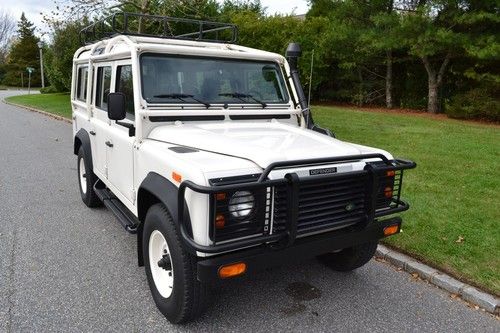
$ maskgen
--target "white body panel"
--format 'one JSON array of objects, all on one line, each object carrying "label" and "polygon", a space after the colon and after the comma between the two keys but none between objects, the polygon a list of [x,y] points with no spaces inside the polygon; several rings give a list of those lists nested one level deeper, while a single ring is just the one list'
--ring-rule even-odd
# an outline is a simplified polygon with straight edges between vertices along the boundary
[{"label": "white body panel", "polygon": [[[304,128],[304,121],[300,108],[291,103],[265,108],[242,104],[225,107],[216,104],[207,109],[195,104],[150,105],[142,98],[139,70],[139,57],[141,53],[151,52],[273,61],[283,66],[286,76],[290,76],[288,64],[281,55],[234,45],[139,37],[119,36],[78,50],[74,58],[72,100],[74,136],[81,129],[96,134],[90,136],[94,168],[94,172],[133,214],[138,214],[137,195],[139,187],[150,172],[155,172],[171,181],[175,186],[180,184],[171,178],[174,171],[182,175],[182,180],[190,180],[199,185],[208,185],[208,179],[261,173],[263,169],[273,162],[324,157],[343,156],[377,152],[392,158],[387,152],[344,142]],[[136,127],[136,135],[130,138],[127,129],[108,119],[106,112],[95,107],[95,83],[97,79],[97,66],[112,66],[111,92],[115,90],[116,67],[121,64],[132,64],[135,119],[131,120]],[[211,241],[208,234],[209,210],[208,196],[187,190],[186,195],[192,226],[194,240],[201,245],[210,245]],[[188,115],[215,115],[225,115],[224,121],[191,122],[187,123],[150,122],[149,116]],[[270,120],[234,121],[228,116],[239,114],[290,114],[290,119]],[[86,99],[77,99],[77,71],[82,67],[88,66],[89,74]],[[339,172],[363,169],[364,162],[337,165]],[[174,146],[185,146],[197,148],[199,152],[182,154],[167,149]],[[289,95],[296,101],[296,92],[289,78]],[[272,172],[270,178],[282,177],[286,170]],[[299,175],[307,175],[308,168],[294,168]],[[113,147],[106,146],[106,142],[112,143]]]},{"label": "white body panel", "polygon": [[[383,151],[344,142],[313,131],[274,121],[269,122],[249,123],[227,122],[223,123],[185,124],[167,127],[156,127],[148,137],[157,140],[200,149],[238,157],[250,160],[256,163],[259,167],[264,168],[273,162],[338,156],[359,155],[357,154],[378,152],[386,154],[390,159],[390,155]],[[217,168],[219,165],[207,165],[206,168]]]}]

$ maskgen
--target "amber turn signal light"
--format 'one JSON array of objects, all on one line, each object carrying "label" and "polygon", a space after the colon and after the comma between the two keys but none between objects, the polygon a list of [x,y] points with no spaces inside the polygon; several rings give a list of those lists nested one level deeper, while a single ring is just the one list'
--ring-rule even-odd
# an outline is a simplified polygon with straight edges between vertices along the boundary
[{"label": "amber turn signal light", "polygon": [[222,201],[226,199],[226,193],[217,193],[216,196],[216,200],[218,201]]},{"label": "amber turn signal light", "polygon": [[392,198],[393,194],[393,189],[390,187],[386,187],[384,190],[384,194],[386,198]]},{"label": "amber turn signal light", "polygon": [[223,266],[220,267],[218,273],[220,278],[224,279],[226,278],[235,277],[244,274],[246,271],[246,264],[242,262],[239,263],[231,264]]},{"label": "amber turn signal light", "polygon": [[221,214],[217,214],[215,221],[215,225],[216,229],[220,229],[224,228],[225,224],[225,219],[224,215]]},{"label": "amber turn signal light", "polygon": [[392,225],[384,228],[384,235],[387,236],[393,235],[399,232],[399,225]]},{"label": "amber turn signal light", "polygon": [[182,181],[182,176],[176,172],[174,172],[176,171],[172,172],[172,179],[179,183]]}]

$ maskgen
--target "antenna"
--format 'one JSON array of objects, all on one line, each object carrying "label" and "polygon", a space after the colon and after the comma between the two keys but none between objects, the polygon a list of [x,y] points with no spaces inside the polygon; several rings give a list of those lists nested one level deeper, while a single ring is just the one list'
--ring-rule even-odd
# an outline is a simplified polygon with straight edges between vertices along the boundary
[{"label": "antenna", "polygon": [[311,100],[312,82],[313,73],[314,57],[314,48],[312,51],[311,61],[310,74],[309,84],[308,101],[308,106],[310,109]]}]

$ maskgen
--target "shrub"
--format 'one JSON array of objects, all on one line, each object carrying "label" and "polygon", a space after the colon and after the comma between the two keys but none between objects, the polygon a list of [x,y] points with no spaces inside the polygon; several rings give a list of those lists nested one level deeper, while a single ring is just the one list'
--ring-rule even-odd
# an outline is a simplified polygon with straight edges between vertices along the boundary
[{"label": "shrub", "polygon": [[60,91],[55,87],[53,86],[48,86],[44,88],[42,88],[40,89],[40,93],[45,94],[56,93]]},{"label": "shrub", "polygon": [[499,96],[493,90],[500,90],[489,88],[479,87],[459,95],[454,96],[446,105],[445,111],[448,116],[452,118],[465,119],[480,119],[500,122],[500,100],[494,96]]}]

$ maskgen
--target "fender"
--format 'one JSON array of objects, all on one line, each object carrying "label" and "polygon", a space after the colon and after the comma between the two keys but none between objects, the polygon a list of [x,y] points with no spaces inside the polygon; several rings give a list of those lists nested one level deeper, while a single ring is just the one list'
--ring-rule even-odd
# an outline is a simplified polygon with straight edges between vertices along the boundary
[{"label": "fender", "polygon": [[[137,237],[138,262],[139,266],[143,266],[142,241],[142,235],[143,227],[147,211],[151,205],[159,202],[165,205],[176,225],[179,223],[178,218],[178,187],[176,186],[169,180],[155,172],[150,172],[143,181],[140,186],[137,193],[137,197],[138,217],[141,222],[138,228]],[[186,228],[189,234],[192,234],[191,223],[189,215],[189,211],[186,203],[184,203]]]},{"label": "fender", "polygon": [[83,129],[83,128],[79,130],[75,136],[74,141],[74,154],[77,155],[79,150],[80,146],[83,146],[85,150],[85,154],[88,155],[86,159],[89,164],[90,162],[90,170],[93,170],[93,164],[92,153],[90,137],[88,133],[85,129]]}]

